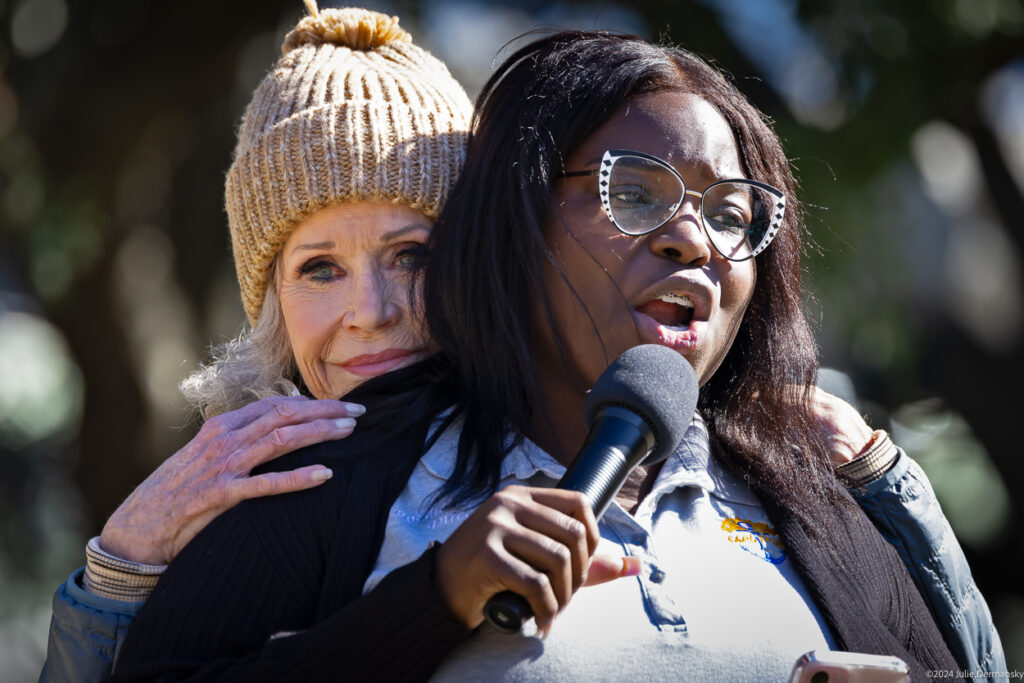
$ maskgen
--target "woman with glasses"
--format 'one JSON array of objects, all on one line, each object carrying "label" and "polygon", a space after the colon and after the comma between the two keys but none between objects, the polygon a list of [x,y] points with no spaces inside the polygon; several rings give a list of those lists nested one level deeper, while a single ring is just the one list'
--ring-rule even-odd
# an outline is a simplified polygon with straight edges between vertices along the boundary
[{"label": "woman with glasses", "polygon": [[[325,461],[335,476],[322,486],[300,494],[248,501],[219,517],[182,551],[133,625],[119,657],[118,678],[377,678],[619,679],[641,675],[701,679],[784,680],[797,657],[808,650],[832,648],[901,656],[916,677],[957,666],[901,561],[835,478],[835,462],[871,456],[872,475],[893,464],[888,440],[813,391],[817,367],[812,338],[800,308],[800,223],[790,171],[777,138],[757,111],[718,73],[687,52],[595,32],[552,35],[523,48],[500,68],[481,94],[464,172],[430,237],[431,255],[422,279],[425,318],[438,353],[426,361],[372,380],[348,396],[371,407],[358,432],[344,442],[305,448],[271,465],[275,469]],[[628,348],[651,342],[670,347],[690,362],[702,387],[697,411],[680,447],[665,463],[635,471],[599,525],[578,493],[551,488],[584,442],[581,417],[586,391],[610,362]],[[533,627],[512,636],[482,626],[484,604],[506,589],[526,597],[536,617]],[[579,587],[623,572],[634,576],[584,590]]]},{"label": "woman with glasses", "polygon": [[606,150],[597,169],[564,173],[561,177],[597,177],[601,203],[610,221],[623,233],[638,236],[653,232],[673,218],[688,196],[698,205],[707,238],[721,257],[733,261],[743,261],[755,256],[768,246],[781,226],[785,207],[785,195],[781,190],[757,181],[744,179],[717,180],[701,192],[688,189],[682,176],[670,164],[655,156],[628,150]]}]

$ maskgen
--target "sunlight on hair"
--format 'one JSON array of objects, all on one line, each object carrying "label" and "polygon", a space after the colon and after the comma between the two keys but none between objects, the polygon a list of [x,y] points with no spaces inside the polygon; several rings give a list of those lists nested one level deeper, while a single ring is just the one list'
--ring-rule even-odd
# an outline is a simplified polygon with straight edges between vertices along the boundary
[{"label": "sunlight on hair", "polygon": [[271,284],[266,290],[260,316],[254,328],[246,328],[235,338],[212,349],[210,361],[182,381],[179,388],[196,413],[204,420],[241,407],[255,400],[276,395],[298,395],[299,391],[294,381],[297,375],[286,333],[277,294],[278,284],[276,259],[267,275]]}]

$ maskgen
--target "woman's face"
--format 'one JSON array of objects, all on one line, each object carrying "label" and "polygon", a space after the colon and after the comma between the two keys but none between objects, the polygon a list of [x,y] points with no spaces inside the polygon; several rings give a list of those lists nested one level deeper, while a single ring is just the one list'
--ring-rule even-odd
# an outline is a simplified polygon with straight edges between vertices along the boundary
[{"label": "woman's face", "polygon": [[[547,239],[565,277],[548,265],[544,281],[552,297],[555,317],[580,376],[590,384],[623,350],[642,343],[663,344],[678,351],[691,363],[701,384],[707,381],[721,363],[733,341],[753,291],[756,273],[753,260],[735,263],[724,259],[709,243],[701,224],[699,199],[688,195],[675,217],[655,231],[639,237],[620,233],[604,213],[598,194],[598,177],[567,177],[556,184],[556,203],[546,226]],[[728,124],[712,106],[696,95],[665,91],[633,97],[569,157],[565,167],[568,172],[596,169],[607,149],[625,149],[653,155],[671,164],[683,177],[687,189],[700,192],[717,180],[744,178],[737,148]],[[552,371],[561,364],[549,332],[541,326],[539,357]]]},{"label": "woman's face", "polygon": [[369,378],[415,363],[428,355],[426,338],[410,304],[410,269],[421,255],[432,224],[425,215],[405,205],[381,201],[362,201],[323,208],[297,224],[280,253],[280,280],[278,293],[287,334],[297,366],[308,389],[317,398],[338,398]]}]

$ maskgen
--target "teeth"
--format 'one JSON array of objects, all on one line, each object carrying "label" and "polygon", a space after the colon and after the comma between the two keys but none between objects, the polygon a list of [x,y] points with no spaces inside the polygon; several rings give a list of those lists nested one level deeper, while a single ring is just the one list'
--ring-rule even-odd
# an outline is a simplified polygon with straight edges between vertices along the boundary
[{"label": "teeth", "polygon": [[668,303],[679,305],[691,309],[695,307],[691,299],[687,295],[670,294],[672,293],[658,296],[658,299]]}]

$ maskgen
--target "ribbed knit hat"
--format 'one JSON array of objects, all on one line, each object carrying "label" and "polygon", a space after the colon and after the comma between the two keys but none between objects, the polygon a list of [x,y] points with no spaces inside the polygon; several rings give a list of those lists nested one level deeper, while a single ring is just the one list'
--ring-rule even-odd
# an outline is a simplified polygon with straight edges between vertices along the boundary
[{"label": "ribbed knit hat", "polygon": [[314,0],[305,0],[309,12],[285,38],[280,59],[256,90],[241,122],[235,156],[226,178],[225,199],[236,270],[247,317],[254,326],[263,305],[270,265],[298,221],[325,206],[350,201],[382,199],[405,203],[433,218],[437,216],[463,165],[472,107],[467,95],[442,62],[412,43],[410,35],[398,26],[398,18],[356,8],[318,10]]}]

